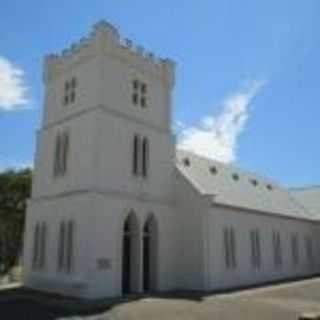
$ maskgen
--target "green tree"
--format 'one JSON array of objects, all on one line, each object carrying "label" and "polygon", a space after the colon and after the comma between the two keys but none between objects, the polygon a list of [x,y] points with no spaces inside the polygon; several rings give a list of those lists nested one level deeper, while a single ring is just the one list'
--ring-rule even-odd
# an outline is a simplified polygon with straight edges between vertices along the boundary
[{"label": "green tree", "polygon": [[26,200],[29,198],[31,190],[32,172],[30,169],[17,170],[19,171],[10,170],[0,173],[0,274],[7,273],[10,268],[16,263],[18,257],[21,252],[22,247],[24,226],[26,209]]}]

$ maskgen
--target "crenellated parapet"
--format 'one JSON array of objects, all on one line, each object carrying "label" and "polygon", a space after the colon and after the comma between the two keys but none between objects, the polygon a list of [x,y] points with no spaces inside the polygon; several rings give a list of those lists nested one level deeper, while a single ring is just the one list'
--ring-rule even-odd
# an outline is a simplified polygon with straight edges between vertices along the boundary
[{"label": "crenellated parapet", "polygon": [[153,53],[146,50],[141,45],[135,45],[131,40],[122,38],[116,28],[107,22],[103,20],[94,25],[88,37],[82,38],[76,43],[71,44],[69,48],[65,49],[59,54],[50,54],[45,57],[44,80],[46,82],[57,77],[64,71],[75,65],[80,64],[86,60],[104,54],[113,56],[115,58],[135,64],[136,68],[145,71],[150,71],[156,76],[160,76],[170,86],[174,85],[174,70],[175,64],[172,60],[156,57]]}]

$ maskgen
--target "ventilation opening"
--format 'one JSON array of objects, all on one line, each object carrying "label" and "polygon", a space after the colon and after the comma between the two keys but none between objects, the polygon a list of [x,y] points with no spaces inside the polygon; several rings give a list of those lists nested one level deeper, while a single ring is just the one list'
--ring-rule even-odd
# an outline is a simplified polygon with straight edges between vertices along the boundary
[{"label": "ventilation opening", "polygon": [[212,175],[213,173],[214,175],[218,173],[217,168],[215,166],[211,166],[209,169]]},{"label": "ventilation opening", "polygon": [[270,184],[269,183],[266,187],[267,189],[271,191],[272,189],[273,191],[273,186]]},{"label": "ventilation opening", "polygon": [[250,181],[253,186],[257,186],[258,185],[258,181],[255,179],[251,179]]},{"label": "ventilation opening", "polygon": [[183,161],[184,166],[189,167],[190,165],[190,159],[188,158],[184,158]]},{"label": "ventilation opening", "polygon": [[240,178],[238,174],[234,173],[232,176],[233,180],[238,181]]}]

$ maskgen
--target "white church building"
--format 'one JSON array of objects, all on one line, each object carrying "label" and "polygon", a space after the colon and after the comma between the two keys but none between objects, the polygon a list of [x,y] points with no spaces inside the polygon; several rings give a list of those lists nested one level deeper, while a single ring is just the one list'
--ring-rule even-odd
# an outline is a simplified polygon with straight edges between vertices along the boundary
[{"label": "white church building", "polygon": [[134,293],[165,291],[177,289],[206,291],[250,285],[313,275],[320,272],[320,187],[309,190],[288,190],[268,179],[241,170],[236,167],[216,162],[176,148],[171,119],[175,66],[171,60],[158,58],[120,37],[117,30],[105,21],[95,25],[91,34],[58,55],[50,55],[45,58],[44,71],[45,92],[43,121],[37,137],[32,196],[28,203],[24,247],[24,281],[26,286],[40,290],[90,299]]}]

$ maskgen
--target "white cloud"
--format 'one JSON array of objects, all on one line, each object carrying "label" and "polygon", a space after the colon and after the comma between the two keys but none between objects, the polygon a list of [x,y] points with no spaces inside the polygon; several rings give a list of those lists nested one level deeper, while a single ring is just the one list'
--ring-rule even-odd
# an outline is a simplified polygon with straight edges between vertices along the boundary
[{"label": "white cloud", "polygon": [[216,160],[229,163],[235,161],[239,137],[244,129],[249,115],[249,107],[252,100],[258,93],[264,84],[262,81],[252,81],[248,87],[233,94],[226,98],[222,103],[222,112],[217,116],[206,116],[201,120],[199,125],[183,128],[180,133],[178,148],[191,151],[199,155]]},{"label": "white cloud", "polygon": [[28,103],[28,100],[26,94],[27,89],[24,80],[24,71],[16,66],[11,62],[5,58],[0,56],[0,110],[11,111],[21,109]]}]

